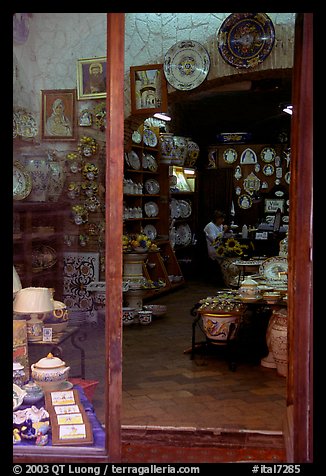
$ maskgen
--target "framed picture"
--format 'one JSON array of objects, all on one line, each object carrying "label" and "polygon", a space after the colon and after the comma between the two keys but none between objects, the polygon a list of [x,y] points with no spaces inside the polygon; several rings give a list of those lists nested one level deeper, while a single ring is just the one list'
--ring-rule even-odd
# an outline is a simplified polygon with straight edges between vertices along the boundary
[{"label": "framed picture", "polygon": [[264,212],[267,213],[276,213],[279,208],[282,214],[283,212],[284,214],[284,204],[285,200],[283,199],[265,199],[264,208]]},{"label": "framed picture", "polygon": [[47,140],[52,141],[56,140],[65,141],[72,141],[76,140],[76,89],[63,89],[61,90],[41,90],[41,136],[42,140]]},{"label": "framed picture", "polygon": [[107,75],[106,66],[107,64],[106,57],[96,57],[88,59],[81,59],[77,60],[77,100],[86,99],[91,99],[106,98],[106,73]]},{"label": "framed picture", "polygon": [[167,112],[167,85],[163,69],[163,64],[149,64],[151,65],[135,66],[130,67],[131,104],[131,114],[153,114],[157,112]]}]

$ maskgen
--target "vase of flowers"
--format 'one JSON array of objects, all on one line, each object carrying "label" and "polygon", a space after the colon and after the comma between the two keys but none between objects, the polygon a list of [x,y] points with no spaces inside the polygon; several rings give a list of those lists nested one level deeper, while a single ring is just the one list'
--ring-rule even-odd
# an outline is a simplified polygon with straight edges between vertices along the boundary
[{"label": "vase of flowers", "polygon": [[219,259],[222,273],[224,281],[226,286],[233,286],[237,287],[238,283],[239,272],[239,268],[233,263],[244,254],[244,250],[248,249],[249,245],[241,244],[238,240],[233,237],[226,239],[217,239],[214,244],[215,245],[216,253]]}]

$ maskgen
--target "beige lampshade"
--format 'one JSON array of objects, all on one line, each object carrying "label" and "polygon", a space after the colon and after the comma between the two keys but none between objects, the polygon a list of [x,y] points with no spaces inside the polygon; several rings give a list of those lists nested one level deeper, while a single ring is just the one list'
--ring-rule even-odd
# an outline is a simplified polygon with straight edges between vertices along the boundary
[{"label": "beige lampshade", "polygon": [[22,285],[18,274],[14,266],[13,267],[13,292],[14,294],[18,292],[18,291],[22,289]]},{"label": "beige lampshade", "polygon": [[49,288],[41,287],[27,287],[29,288],[24,288],[17,292],[13,304],[13,311],[20,313],[43,313],[54,310],[54,303],[52,298],[52,294]]}]

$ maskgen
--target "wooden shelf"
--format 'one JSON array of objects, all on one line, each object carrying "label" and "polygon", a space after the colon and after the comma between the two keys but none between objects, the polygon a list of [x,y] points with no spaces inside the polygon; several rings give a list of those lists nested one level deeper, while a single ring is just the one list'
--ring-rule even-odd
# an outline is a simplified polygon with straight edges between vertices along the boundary
[{"label": "wooden shelf", "polygon": [[[14,253],[14,264],[22,282],[22,287],[37,286],[46,287],[55,289],[55,299],[62,300],[63,292],[63,228],[64,218],[68,208],[66,202],[19,202],[15,201],[13,205],[13,212],[16,216],[19,228],[13,235]],[[56,253],[56,261],[52,267],[43,269],[36,272],[32,265],[33,255],[33,250],[40,245],[48,246],[54,249]],[[43,231],[49,229],[50,227],[50,231]]]}]

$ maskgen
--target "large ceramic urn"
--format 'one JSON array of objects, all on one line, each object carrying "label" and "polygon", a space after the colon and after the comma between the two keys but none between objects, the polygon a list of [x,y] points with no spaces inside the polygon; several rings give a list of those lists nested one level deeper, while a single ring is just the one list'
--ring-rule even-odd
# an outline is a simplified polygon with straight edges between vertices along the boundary
[{"label": "large ceramic urn", "polygon": [[288,353],[287,330],[287,309],[285,308],[274,309],[272,316],[273,320],[270,333],[271,347],[278,374],[286,378],[288,371]]}]

